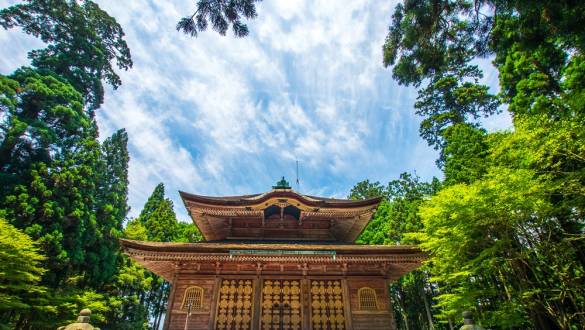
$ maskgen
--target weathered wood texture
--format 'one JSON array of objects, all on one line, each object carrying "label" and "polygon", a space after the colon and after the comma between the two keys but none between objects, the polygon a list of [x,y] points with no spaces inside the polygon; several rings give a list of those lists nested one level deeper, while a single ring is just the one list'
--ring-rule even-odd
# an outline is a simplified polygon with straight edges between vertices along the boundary
[{"label": "weathered wood texture", "polygon": [[[337,277],[291,277],[285,276],[253,278],[246,276],[201,276],[190,274],[177,275],[173,290],[174,296],[169,297],[169,306],[173,306],[168,317],[167,330],[192,330],[215,329],[219,326],[217,319],[223,304],[227,306],[225,301],[232,301],[227,309],[232,309],[232,314],[224,312],[222,327],[226,329],[235,329],[235,325],[230,327],[227,321],[239,316],[243,317],[247,300],[251,303],[249,315],[252,321],[243,326],[241,321],[238,329],[313,329],[316,324],[320,324],[319,329],[391,330],[395,328],[387,287],[387,280],[383,278],[347,277],[346,279]],[[193,285],[204,289],[202,308],[193,311],[185,328],[187,311],[182,308],[186,290]],[[367,310],[360,309],[359,289],[365,287],[373,289],[376,294],[376,308]],[[316,309],[321,317],[325,316],[339,320],[333,328],[331,322],[315,321]],[[249,280],[253,285],[248,298],[245,287]],[[279,315],[279,319],[267,320],[266,315]],[[315,302],[320,302],[320,306],[311,306]],[[266,290],[267,285],[272,285],[271,289]]]},{"label": "weathered wood texture", "polygon": [[210,319],[213,311],[212,308],[214,298],[215,284],[215,277],[184,277],[178,276],[175,284],[174,293],[174,297],[169,297],[169,306],[173,306],[170,312],[168,325],[169,329],[184,330],[187,313],[186,309],[181,309],[186,289],[191,286],[198,286],[204,289],[202,309],[192,310],[186,329],[209,329]]},{"label": "weathered wood texture", "polygon": [[[353,329],[358,330],[387,330],[396,329],[388,292],[387,281],[382,278],[373,279],[359,278],[352,279],[347,279],[348,287]],[[365,287],[374,289],[376,294],[377,308],[365,310],[361,309],[358,295],[359,289]]]}]

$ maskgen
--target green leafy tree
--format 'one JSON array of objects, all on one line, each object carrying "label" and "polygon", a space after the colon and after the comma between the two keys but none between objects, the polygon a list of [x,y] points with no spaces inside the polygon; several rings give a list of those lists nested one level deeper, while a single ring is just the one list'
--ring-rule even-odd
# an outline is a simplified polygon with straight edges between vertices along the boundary
[{"label": "green leafy tree", "polygon": [[[410,242],[405,239],[405,234],[422,229],[422,221],[417,213],[422,203],[439,189],[440,183],[436,178],[430,183],[423,182],[416,176],[403,172],[398,179],[390,181],[386,188],[378,182],[363,181],[355,185],[351,190],[349,198],[360,199],[375,197],[384,197],[368,225],[356,242],[363,244],[377,244],[394,245]],[[397,326],[401,329],[426,329],[433,328],[435,324],[432,314],[432,297],[436,295],[435,289],[429,278],[428,270],[423,268],[406,275],[390,286],[390,290]]]},{"label": "green leafy tree", "polygon": [[31,310],[43,310],[47,308],[46,303],[42,298],[46,292],[46,288],[38,284],[46,270],[41,265],[46,258],[40,254],[38,247],[34,241],[24,233],[8,223],[4,219],[0,218],[0,328],[4,329],[8,329],[15,326],[10,321],[17,318],[22,313]]},{"label": "green leafy tree", "polygon": [[[165,197],[164,183],[160,183],[155,188],[153,192],[146,202],[138,218],[129,221],[125,229],[125,236],[130,239],[147,241],[166,242],[195,242],[201,240],[201,234],[193,224],[178,222],[173,209],[173,204],[171,200]],[[126,259],[123,271],[132,272],[138,280],[134,286],[125,291],[125,297],[133,297],[144,307],[153,328],[158,329],[162,320],[162,316],[166,313],[167,303],[171,285],[163,279],[148,271],[144,274],[137,274],[134,263]],[[124,310],[133,311],[130,315],[134,315],[134,319],[141,323],[143,310],[132,308],[132,300],[126,300]]]},{"label": "green leafy tree", "polygon": [[118,23],[95,3],[87,0],[81,2],[72,0],[29,0],[24,3],[11,6],[0,11],[0,26],[6,29],[20,27],[25,32],[39,38],[49,45],[45,48],[31,51],[29,57],[36,68],[48,70],[67,80],[77,91],[81,92],[86,103],[91,113],[103,103],[104,91],[102,81],[108,82],[114,89],[121,85],[121,81],[112,64],[115,60],[117,68],[127,70],[132,66],[130,52],[124,39],[124,32]]}]

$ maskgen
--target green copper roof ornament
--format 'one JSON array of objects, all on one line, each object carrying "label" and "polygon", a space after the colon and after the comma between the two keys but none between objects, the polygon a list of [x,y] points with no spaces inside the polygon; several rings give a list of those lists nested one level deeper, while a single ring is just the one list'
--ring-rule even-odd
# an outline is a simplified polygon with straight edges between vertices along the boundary
[{"label": "green copper roof ornament", "polygon": [[290,184],[285,180],[284,175],[281,180],[277,182],[275,186],[271,187],[274,189],[291,189]]}]

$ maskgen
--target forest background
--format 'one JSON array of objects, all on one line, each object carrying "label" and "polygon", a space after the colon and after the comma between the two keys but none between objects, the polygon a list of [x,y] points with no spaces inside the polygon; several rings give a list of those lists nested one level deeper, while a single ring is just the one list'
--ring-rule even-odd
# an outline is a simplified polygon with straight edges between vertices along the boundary
[{"label": "forest background", "polygon": [[[418,88],[415,110],[423,119],[419,135],[440,152],[437,162],[444,176],[426,183],[414,174],[405,173],[385,185],[367,180],[356,184],[348,197],[356,199],[380,196],[385,198],[358,244],[419,244],[430,256],[424,267],[402,278],[390,288],[399,329],[453,329],[460,324],[460,312],[473,309],[479,324],[492,329],[578,329],[585,321],[584,245],[585,169],[584,117],[585,109],[585,5],[576,1],[435,1],[405,1],[396,7],[383,49],[385,66],[391,67],[395,81]],[[88,306],[94,313],[94,323],[104,329],[158,328],[164,315],[169,285],[121,255],[116,239],[123,237],[142,240],[195,242],[201,238],[195,226],[177,221],[171,201],[165,197],[164,185],[157,186],[138,217],[128,220],[128,135],[122,129],[100,143],[95,115],[104,99],[104,83],[116,88],[122,83],[115,70],[130,70],[132,62],[121,25],[91,1],[32,0],[0,10],[0,25],[6,29],[17,27],[45,42],[47,47],[29,52],[30,65],[0,78],[0,288],[0,326],[9,329],[53,329],[75,318],[77,311]],[[238,38],[249,34],[245,19],[256,19],[256,0],[211,0],[198,2],[195,13],[180,20],[176,29],[194,36],[209,27],[224,35],[230,28]],[[474,60],[491,57],[499,73],[500,92],[494,96],[480,81],[483,73]],[[513,130],[488,133],[478,119],[496,114],[505,108],[513,115]]]}]

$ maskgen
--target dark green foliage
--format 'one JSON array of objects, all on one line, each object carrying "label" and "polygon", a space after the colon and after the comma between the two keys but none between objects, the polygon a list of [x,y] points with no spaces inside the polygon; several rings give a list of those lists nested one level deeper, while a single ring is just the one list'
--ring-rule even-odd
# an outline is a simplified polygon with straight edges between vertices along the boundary
[{"label": "dark green foliage", "polygon": [[118,23],[95,3],[91,1],[57,0],[29,0],[25,3],[14,5],[0,11],[0,25],[6,29],[20,27],[27,33],[39,38],[49,45],[45,48],[32,51],[28,55],[32,61],[32,65],[40,69],[47,69],[66,79],[75,89],[81,93],[91,112],[99,107],[103,103],[104,89],[102,81],[108,82],[114,89],[121,85],[121,80],[114,70],[112,62],[116,62],[118,68],[126,70],[132,66],[129,50],[123,38],[125,34]]},{"label": "dark green foliage", "polygon": [[352,188],[348,197],[350,199],[357,200],[373,198],[378,197],[385,197],[386,194],[385,187],[380,184],[380,182],[375,182],[371,183],[369,180],[365,180],[358,183]]},{"label": "dark green foliage", "polygon": [[477,126],[477,120],[482,116],[487,116],[497,113],[499,104],[495,96],[490,94],[487,86],[478,83],[483,74],[476,66],[467,66],[462,69],[458,68],[437,75],[431,78],[429,84],[424,88],[419,90],[417,100],[415,104],[416,114],[423,117],[420,127],[420,136],[436,149],[441,150],[441,156],[438,163],[441,167],[444,163],[445,131],[454,125],[465,124]]},{"label": "dark green foliage", "polygon": [[470,183],[480,178],[486,172],[486,158],[488,154],[487,132],[468,124],[458,124],[447,128],[444,134],[445,140],[445,145],[442,151],[444,162],[444,184],[449,185],[459,183]]},{"label": "dark green foliage", "polygon": [[[141,267],[124,257],[124,264],[118,276],[119,281],[123,281],[122,302],[116,320],[121,323],[124,318],[131,319],[133,323],[148,324],[150,319],[153,328],[157,329],[166,310],[166,305],[171,286],[161,278],[150,272],[145,270],[140,271]],[[124,231],[125,237],[129,239],[162,242],[195,242],[201,240],[201,235],[194,225],[177,221],[170,199],[165,198],[164,186],[161,182],[155,188],[141,212],[139,217],[128,222]],[[144,309],[136,308],[137,300]]]},{"label": "dark green foliage", "polygon": [[[427,85],[419,92],[418,113],[423,116],[422,137],[440,150],[445,177],[444,189],[420,206],[421,225],[417,234],[407,234],[406,239],[418,241],[429,254],[428,268],[436,295],[434,317],[449,325],[466,309],[476,309],[477,321],[491,328],[578,329],[584,322],[585,296],[583,278],[585,270],[584,235],[585,135],[584,43],[585,3],[574,1],[405,1],[397,7],[384,48],[384,64],[393,66],[394,77],[402,84]],[[477,80],[481,75],[470,61],[486,56],[494,56],[500,79],[499,101],[507,105],[514,118],[514,132],[487,134],[474,119],[496,112],[497,102]],[[454,76],[454,69],[471,71]]]},{"label": "dark green foliage", "polygon": [[[0,76],[0,215],[31,238],[22,238],[23,244],[33,239],[45,257],[32,260],[30,267],[36,267],[39,261],[45,270],[39,278],[22,279],[38,281],[38,290],[30,289],[34,305],[30,308],[14,308],[13,312],[0,314],[0,319],[12,329],[51,329],[73,320],[81,308],[92,308],[95,323],[105,323],[105,314],[119,304],[114,283],[122,261],[117,243],[127,211],[128,157],[126,134],[122,129],[100,144],[93,112],[103,101],[102,79],[116,88],[121,82],[111,66],[116,61],[119,68],[126,69],[132,65],[121,27],[92,1],[30,1],[0,10],[0,25],[5,28],[21,27],[25,32],[40,38],[48,44],[46,48],[29,52],[34,68],[21,68],[9,76]],[[30,299],[23,292],[22,299]]]},{"label": "dark green foliage", "polygon": [[254,19],[257,15],[255,2],[259,2],[261,0],[199,0],[197,3],[197,9],[192,15],[184,17],[177,23],[176,29],[192,36],[196,37],[198,33],[206,30],[209,24],[211,24],[212,29],[216,31],[221,35],[225,35],[231,24],[235,37],[243,37],[247,36],[249,32],[248,28],[242,21],[242,19]]},{"label": "dark green foliage", "polygon": [[[422,221],[418,214],[421,204],[439,189],[440,185],[438,179],[433,179],[431,183],[422,182],[418,177],[407,173],[402,173],[399,179],[393,180],[385,187],[378,182],[371,183],[367,180],[357,184],[352,188],[349,198],[354,199],[361,199],[375,197],[384,197],[382,201],[367,227],[356,242],[364,244],[380,244],[393,245],[407,243],[404,234],[422,229]],[[428,328],[434,324],[431,313],[432,297],[436,295],[428,278],[428,272],[425,268],[406,275],[391,286],[390,289],[396,321],[399,327],[410,329],[419,329]]]},{"label": "dark green foliage", "polygon": [[143,210],[138,218],[138,220],[146,229],[148,241],[163,242],[171,242],[178,239],[178,223],[173,208],[173,204],[171,200],[164,197],[164,183],[159,183],[147,201]]},{"label": "dark green foliage", "polygon": [[21,177],[30,169],[30,165],[38,162],[46,163],[66,152],[75,148],[85,131],[91,128],[91,121],[83,111],[83,97],[71,85],[63,81],[54,75],[28,68],[17,70],[11,77],[0,76],[0,98],[1,102],[0,113],[3,119],[0,125],[0,186],[4,194],[16,184],[23,183]]}]

